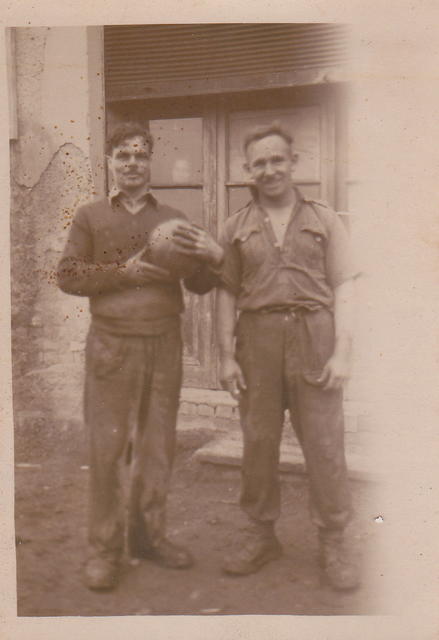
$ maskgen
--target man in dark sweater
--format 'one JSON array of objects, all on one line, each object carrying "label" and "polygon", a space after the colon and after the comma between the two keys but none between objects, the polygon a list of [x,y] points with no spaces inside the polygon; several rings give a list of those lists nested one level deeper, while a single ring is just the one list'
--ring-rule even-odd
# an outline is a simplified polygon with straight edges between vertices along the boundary
[{"label": "man in dark sweater", "polygon": [[[85,420],[89,432],[91,453],[90,468],[89,540],[90,550],[84,573],[86,585],[93,590],[108,590],[116,585],[126,536],[129,552],[133,557],[147,558],[169,568],[187,568],[193,563],[189,552],[168,540],[165,534],[165,507],[175,445],[176,421],[182,373],[182,350],[180,320],[183,304],[180,282],[167,271],[148,262],[147,243],[149,235],[156,226],[169,219],[180,218],[181,222],[174,234],[174,242],[182,254],[191,254],[199,260],[200,267],[192,277],[184,279],[186,288],[198,294],[206,293],[214,286],[223,251],[208,233],[189,224],[180,211],[158,203],[149,191],[150,169],[153,140],[149,132],[136,123],[124,123],[115,130],[108,144],[107,158],[114,180],[114,189],[108,198],[83,206],[77,211],[58,270],[59,287],[66,293],[89,297],[92,319],[86,347]],[[128,489],[126,500],[122,500],[120,471],[127,469]]]}]

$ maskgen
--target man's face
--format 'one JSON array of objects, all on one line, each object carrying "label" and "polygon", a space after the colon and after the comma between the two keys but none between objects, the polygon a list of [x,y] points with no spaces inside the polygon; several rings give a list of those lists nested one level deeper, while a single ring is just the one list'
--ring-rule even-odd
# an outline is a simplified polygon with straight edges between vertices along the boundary
[{"label": "man's face", "polygon": [[247,149],[247,160],[245,167],[252,177],[260,195],[262,195],[269,199],[277,200],[282,198],[292,187],[292,173],[297,160],[297,156],[292,154],[289,144],[280,135],[274,134],[250,143]]},{"label": "man's face", "polygon": [[140,189],[149,185],[150,179],[150,171],[151,155],[149,147],[142,136],[135,136],[131,138],[128,138],[119,145],[113,148],[111,155],[108,158],[109,166],[113,176],[116,186],[123,191],[131,192],[140,190]]}]

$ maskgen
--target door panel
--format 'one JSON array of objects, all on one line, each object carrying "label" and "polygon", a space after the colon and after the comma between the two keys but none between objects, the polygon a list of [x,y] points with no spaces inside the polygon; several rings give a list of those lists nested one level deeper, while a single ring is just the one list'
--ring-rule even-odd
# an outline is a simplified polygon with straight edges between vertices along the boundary
[{"label": "door panel", "polygon": [[152,186],[156,198],[162,203],[182,211],[192,223],[203,225],[204,218],[203,211],[204,205],[202,188],[173,188]]},{"label": "door panel", "polygon": [[176,118],[149,120],[149,126],[154,138],[154,149],[151,180],[153,184],[196,184],[203,185],[203,121],[202,117],[185,118]]},{"label": "door panel", "polygon": [[[168,118],[154,118],[149,120],[149,126],[155,141],[154,158],[152,168],[152,188],[159,201],[181,210],[190,221],[211,230],[214,215],[211,209],[212,193],[215,185],[210,177],[209,164],[215,160],[211,147],[211,137],[204,132],[209,126],[209,118],[200,104],[200,115],[196,117]],[[212,387],[216,385],[216,368],[211,364],[213,357],[212,295],[199,296],[184,290],[185,312],[183,316],[184,359],[184,382],[185,386]]]},{"label": "door panel", "polygon": [[[215,195],[216,183],[213,178],[215,159],[215,112],[206,108],[206,100],[200,98],[196,100],[158,101],[137,101],[112,104],[109,109],[107,123],[110,128],[122,120],[132,120],[140,122],[149,128],[154,138],[154,145],[151,180],[151,189],[158,200],[183,212],[189,220],[204,227],[216,235]],[[215,349],[212,318],[213,294],[198,296],[184,290],[185,311],[183,315],[184,361],[184,385],[191,386],[214,388],[216,384]]]},{"label": "door panel", "polygon": [[274,120],[293,133],[295,150],[299,155],[299,161],[294,177],[297,182],[309,181],[320,182],[321,133],[320,122],[320,107],[315,105],[292,108],[247,111],[239,112],[231,112],[229,116],[229,182],[240,182],[248,180],[248,175],[243,166],[244,160],[243,143],[247,134],[256,127],[270,125]]}]

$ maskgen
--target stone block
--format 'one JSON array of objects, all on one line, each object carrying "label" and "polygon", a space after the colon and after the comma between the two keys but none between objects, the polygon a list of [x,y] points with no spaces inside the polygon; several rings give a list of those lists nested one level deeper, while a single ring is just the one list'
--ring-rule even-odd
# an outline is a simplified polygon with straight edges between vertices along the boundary
[{"label": "stone block", "polygon": [[187,387],[183,387],[181,394],[182,400],[196,404],[207,404],[212,406],[225,405],[236,406],[237,402],[231,397],[229,393],[223,390],[215,390]]},{"label": "stone block", "polygon": [[201,416],[210,416],[208,417],[214,416],[215,411],[213,406],[205,404],[199,404],[197,407],[197,414]]},{"label": "stone block", "polygon": [[79,351],[83,351],[84,349],[84,342],[75,341],[71,341],[69,345],[70,352],[71,351],[75,352]]},{"label": "stone block", "polygon": [[233,419],[233,408],[232,406],[224,405],[218,405],[215,410],[215,417],[229,419]]},{"label": "stone block", "polygon": [[184,415],[192,416],[197,415],[197,405],[196,405],[192,403],[184,401],[180,403],[180,412]]}]

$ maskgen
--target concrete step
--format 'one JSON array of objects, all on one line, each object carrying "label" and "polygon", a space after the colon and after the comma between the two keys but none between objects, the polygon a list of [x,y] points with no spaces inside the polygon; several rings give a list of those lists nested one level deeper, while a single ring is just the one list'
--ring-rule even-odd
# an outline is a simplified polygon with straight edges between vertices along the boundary
[{"label": "concrete step", "polygon": [[[203,418],[213,418],[223,420],[239,421],[239,414],[237,402],[232,398],[228,392],[221,390],[217,390],[183,387],[181,392],[179,412],[181,416],[199,416]],[[344,402],[345,424],[346,432],[355,433],[362,430],[371,428],[369,414],[369,408],[367,403],[346,399]],[[287,422],[289,421],[287,412]]]},{"label": "concrete step", "polygon": [[[207,463],[217,465],[237,467],[241,467],[242,453],[243,448],[241,439],[226,436],[210,440],[196,451],[193,456],[196,461],[203,464]],[[302,452],[299,446],[296,446],[283,442],[281,448],[280,463],[279,468],[280,472],[306,474],[306,467]],[[371,462],[366,456],[347,450],[346,454],[347,458],[349,477],[354,480],[369,481],[378,480],[371,466]]]}]

